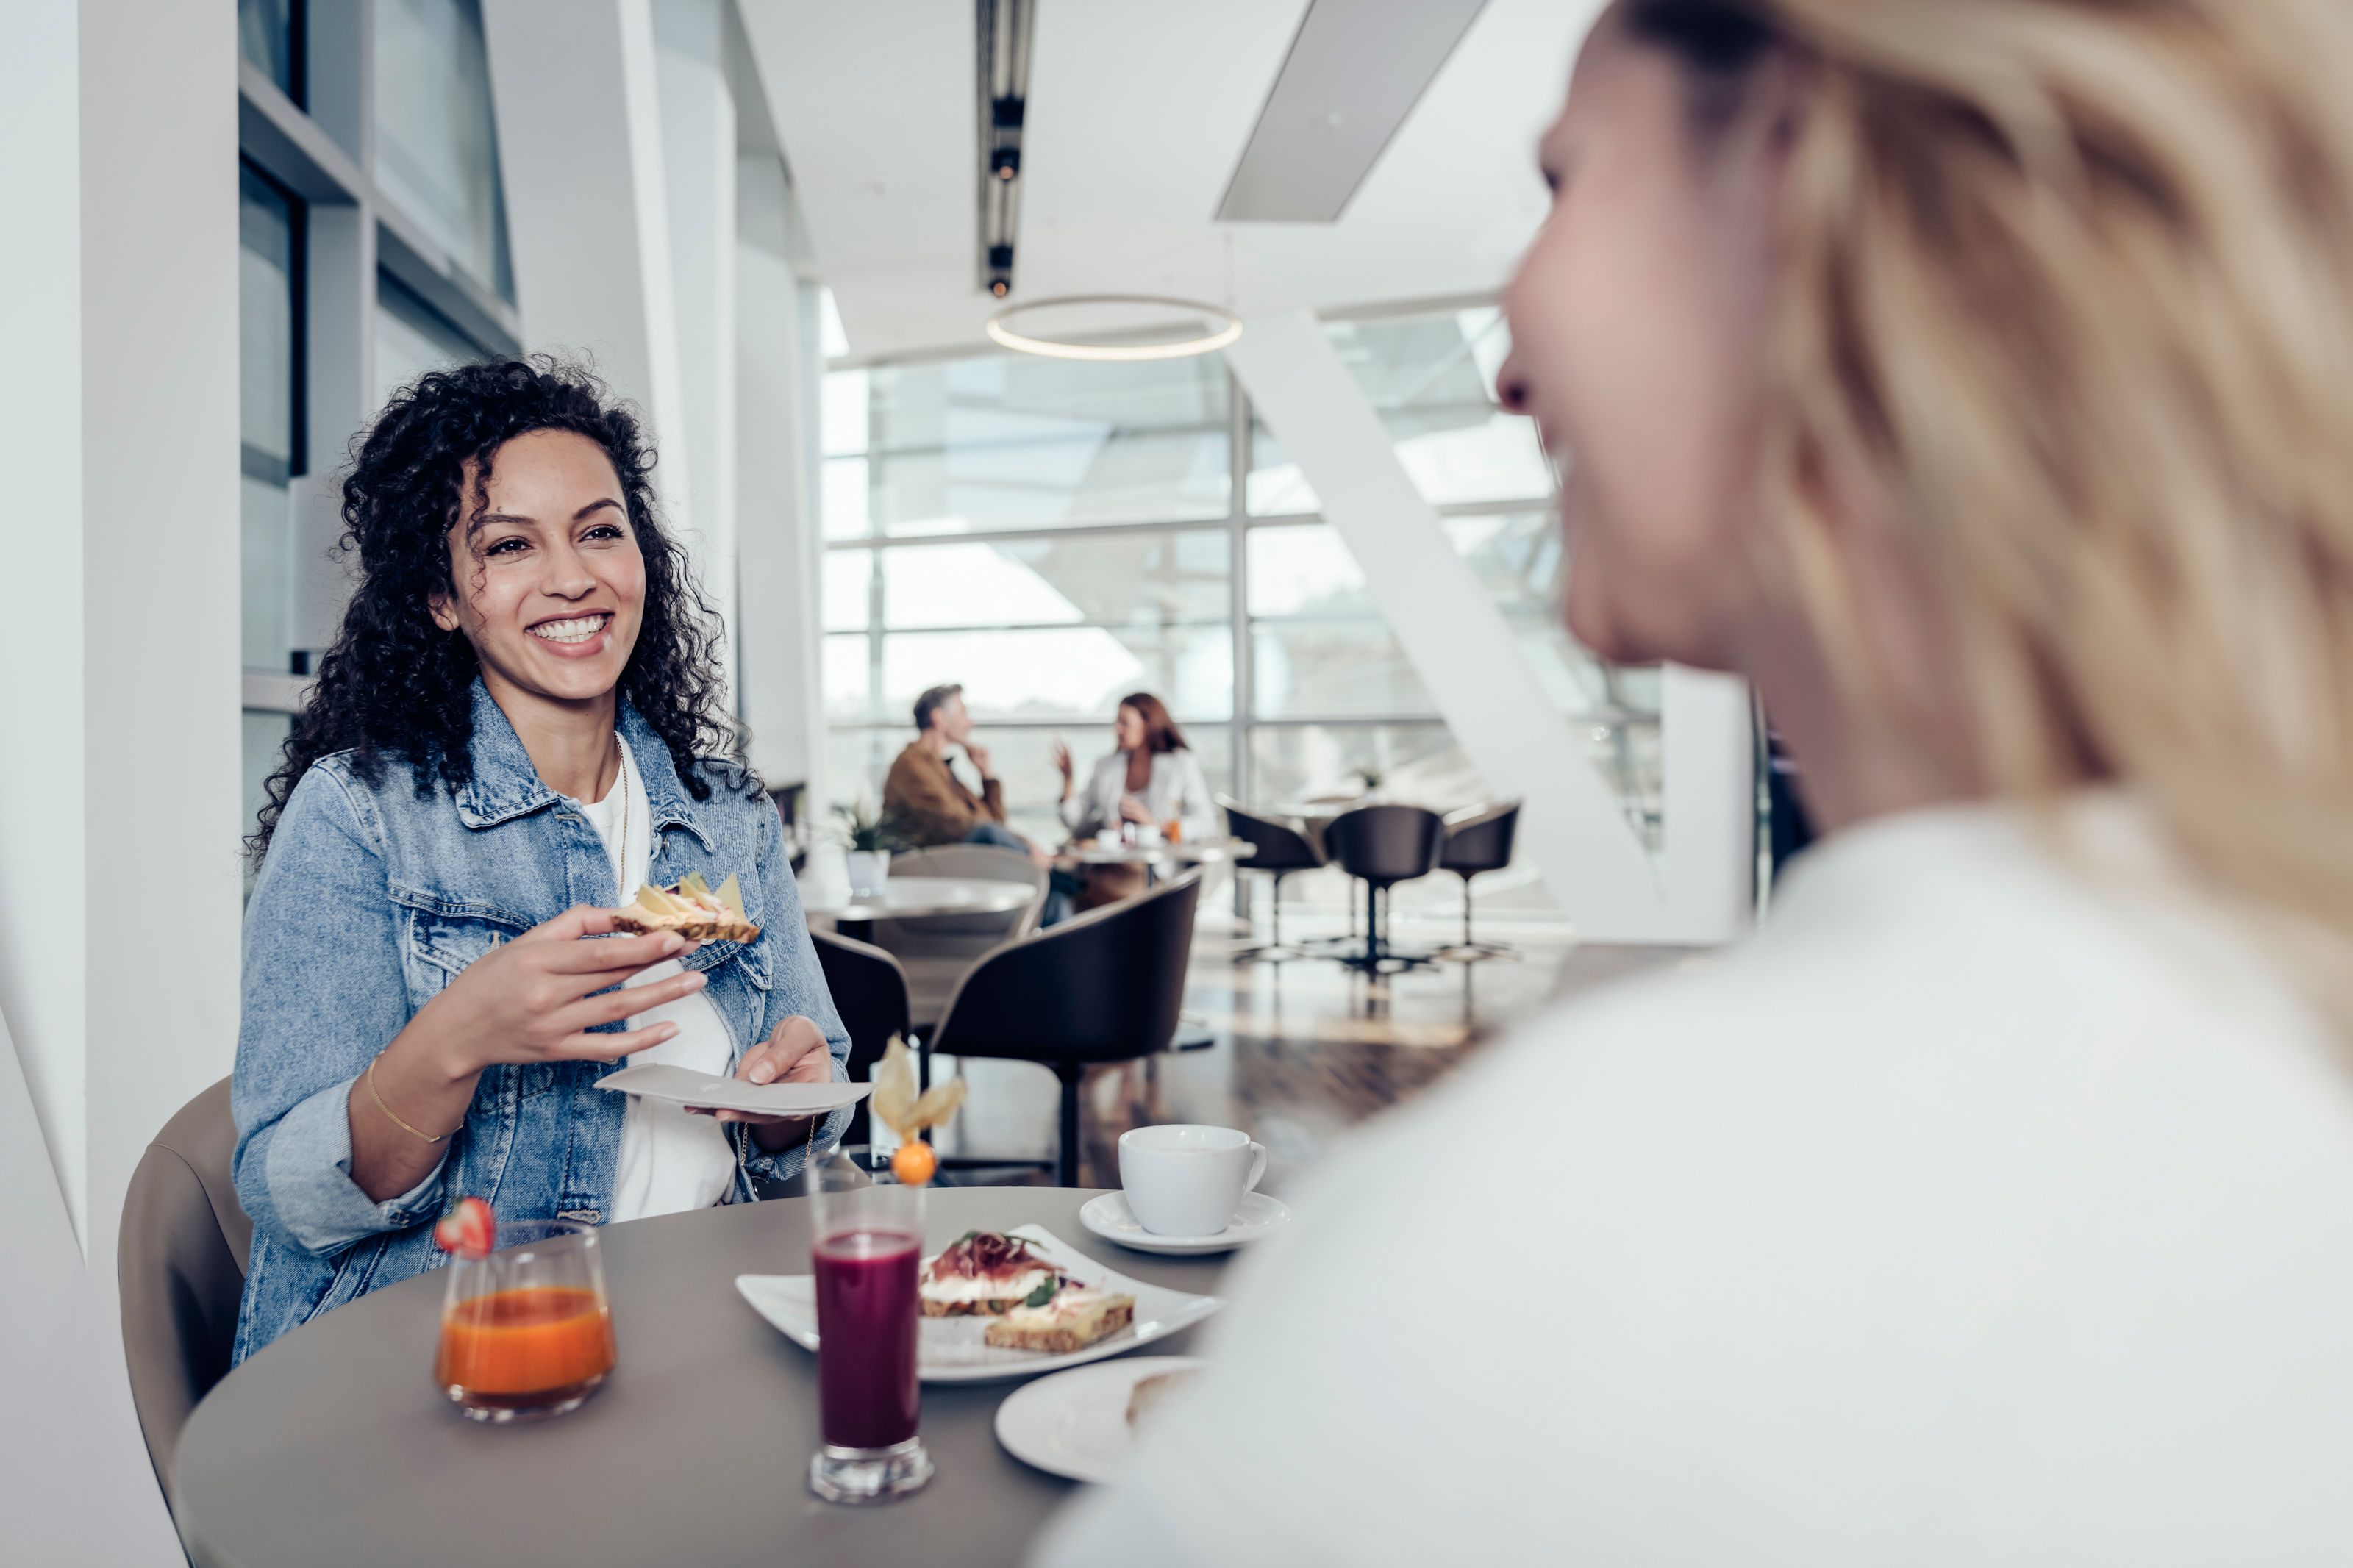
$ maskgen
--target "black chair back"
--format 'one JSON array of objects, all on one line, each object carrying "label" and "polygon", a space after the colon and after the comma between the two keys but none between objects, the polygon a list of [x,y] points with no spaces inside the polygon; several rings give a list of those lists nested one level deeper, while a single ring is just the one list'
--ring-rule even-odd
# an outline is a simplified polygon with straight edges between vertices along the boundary
[{"label": "black chair back", "polygon": [[1520,803],[1513,802],[1465,813],[1448,820],[1440,867],[1469,876],[1505,868],[1512,860]]},{"label": "black chair back", "polygon": [[967,973],[952,995],[928,1048],[955,1056],[1026,1060],[1050,1067],[1061,1083],[1057,1179],[1064,1187],[1080,1185],[1082,1143],[1079,1086],[1088,1064],[1141,1058],[1167,1048],[1176,1030],[1189,959],[1202,872],[1196,868],[1143,893],[993,950]]},{"label": "black chair back", "polygon": [[1135,897],[1062,922],[1034,936],[1001,946],[982,958],[959,984],[930,1043],[934,1053],[1071,1064],[1133,1059],[1164,1050],[1176,1033],[1189,961],[1201,874],[1197,868]]},{"label": "black chair back", "polygon": [[1240,870],[1280,873],[1317,868],[1325,863],[1324,857],[1305,836],[1284,823],[1253,814],[1221,795],[1219,802],[1225,813],[1231,837],[1256,846],[1256,855],[1236,863]]},{"label": "black chair back", "polygon": [[[831,932],[813,930],[810,934],[829,994],[852,1043],[847,1069],[852,1081],[866,1081],[893,1035],[906,1036],[910,1029],[910,995],[907,976],[896,958],[882,949]],[[871,1122],[867,1102],[861,1100],[856,1107],[844,1142],[854,1145],[871,1141]]]},{"label": "black chair back", "polygon": [[1443,819],[1436,813],[1421,807],[1401,805],[1373,805],[1344,812],[1324,828],[1322,838],[1331,859],[1351,876],[1381,887],[1427,875],[1438,866],[1445,831]]}]

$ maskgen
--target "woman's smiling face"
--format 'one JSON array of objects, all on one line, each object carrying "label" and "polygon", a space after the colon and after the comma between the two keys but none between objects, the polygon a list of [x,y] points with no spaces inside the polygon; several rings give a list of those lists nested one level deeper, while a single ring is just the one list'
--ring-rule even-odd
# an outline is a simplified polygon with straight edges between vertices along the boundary
[{"label": "woman's smiling face", "polygon": [[[567,705],[597,701],[616,689],[638,638],[646,590],[644,563],[619,479],[605,452],[589,438],[568,431],[541,430],[517,437],[496,450],[480,517],[466,507],[448,537],[452,587],[432,605],[437,625],[463,633],[475,650],[486,684],[503,707],[510,696],[533,697]],[[463,485],[470,500],[475,493],[477,472],[469,464]]]}]

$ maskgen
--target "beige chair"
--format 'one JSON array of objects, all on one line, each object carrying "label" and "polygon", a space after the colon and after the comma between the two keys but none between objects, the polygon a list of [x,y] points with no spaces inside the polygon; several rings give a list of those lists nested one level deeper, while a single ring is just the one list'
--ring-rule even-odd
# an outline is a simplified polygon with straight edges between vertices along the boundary
[{"label": "beige chair", "polygon": [[195,1405],[228,1370],[253,1229],[237,1199],[230,1178],[236,1132],[230,1111],[230,1082],[226,1078],[195,1098],[171,1119],[150,1143],[130,1180],[121,1223],[118,1260],[122,1335],[134,1404],[157,1478],[169,1502],[174,1458],[181,1430]]},{"label": "beige chair", "polygon": [[905,851],[892,856],[890,874],[894,877],[942,877],[1018,882],[1032,889],[1030,901],[1013,910],[991,914],[958,914],[875,921],[871,942],[896,957],[907,975],[912,1026],[924,1033],[936,1024],[954,988],[981,955],[1007,942],[1019,940],[1037,931],[1049,888],[1049,875],[1020,850],[988,845],[954,845]]}]

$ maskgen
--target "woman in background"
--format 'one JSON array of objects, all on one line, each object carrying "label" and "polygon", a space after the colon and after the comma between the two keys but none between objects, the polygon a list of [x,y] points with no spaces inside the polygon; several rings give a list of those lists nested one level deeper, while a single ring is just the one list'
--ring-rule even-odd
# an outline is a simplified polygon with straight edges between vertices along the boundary
[{"label": "woman in background", "polygon": [[1787,875],[1764,931],[1711,963],[1567,1003],[1325,1165],[1285,1235],[1248,1258],[1206,1371],[1041,1558],[1052,1565],[1265,1562],[1778,1565],[2340,1564],[2353,1561],[2353,8],[2337,0],[1622,0],[1599,24],[1539,155],[1554,204],[1505,298],[1514,342],[1502,389],[1563,456],[1568,626],[1601,657],[1734,669],[1756,681],[1825,836]]},{"label": "woman in background", "polygon": [[[1059,811],[1065,826],[1075,839],[1086,840],[1106,831],[1118,832],[1124,824],[1149,826],[1165,833],[1172,821],[1182,837],[1198,840],[1217,836],[1221,820],[1199,764],[1164,703],[1149,692],[1135,692],[1122,699],[1115,718],[1113,751],[1096,762],[1084,790],[1075,788],[1073,760],[1067,745],[1057,739],[1052,759],[1063,780]],[[1140,891],[1145,882],[1140,867],[1090,867],[1078,907],[1090,909]]]}]

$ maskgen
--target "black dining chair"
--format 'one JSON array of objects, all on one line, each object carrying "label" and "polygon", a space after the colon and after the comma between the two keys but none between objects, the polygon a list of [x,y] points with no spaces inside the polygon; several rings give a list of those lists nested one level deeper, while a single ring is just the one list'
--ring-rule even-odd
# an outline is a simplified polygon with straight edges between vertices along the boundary
[{"label": "black dining chair", "polygon": [[1032,1061],[1051,1068],[1060,1082],[1058,1183],[1067,1187],[1080,1184],[1080,1086],[1088,1067],[1150,1057],[1168,1048],[1178,1024],[1202,874],[1195,868],[1136,896],[1074,918],[987,954],[960,982],[925,1049],[956,1057]]},{"label": "black dining chair", "polygon": [[1237,873],[1264,873],[1271,875],[1272,942],[1235,950],[1229,956],[1238,963],[1264,959],[1272,962],[1304,955],[1304,949],[1284,944],[1281,931],[1281,892],[1283,878],[1296,872],[1319,868],[1328,863],[1313,841],[1296,828],[1275,819],[1253,814],[1222,795],[1216,799],[1225,814],[1231,837],[1255,846],[1255,855],[1235,862]]},{"label": "black dining chair", "polygon": [[1463,904],[1462,942],[1443,951],[1441,955],[1470,963],[1487,958],[1518,956],[1510,944],[1473,940],[1472,882],[1474,876],[1506,868],[1512,861],[1520,802],[1468,807],[1447,816],[1439,868],[1457,873],[1462,879]]},{"label": "black dining chair", "polygon": [[1388,896],[1394,884],[1428,875],[1438,867],[1445,829],[1443,819],[1435,812],[1418,806],[1382,804],[1357,807],[1336,817],[1323,832],[1324,846],[1332,861],[1352,877],[1367,883],[1364,950],[1342,955],[1341,963],[1373,973],[1394,973],[1434,962],[1434,954],[1398,952],[1388,941]]},{"label": "black dining chair", "polygon": [[[827,987],[852,1044],[847,1068],[851,1082],[867,1082],[892,1037],[910,1035],[910,988],[905,972],[892,953],[873,945],[813,928],[810,933]],[[855,1105],[844,1145],[863,1145],[871,1142],[871,1118],[868,1101],[862,1099]]]}]

